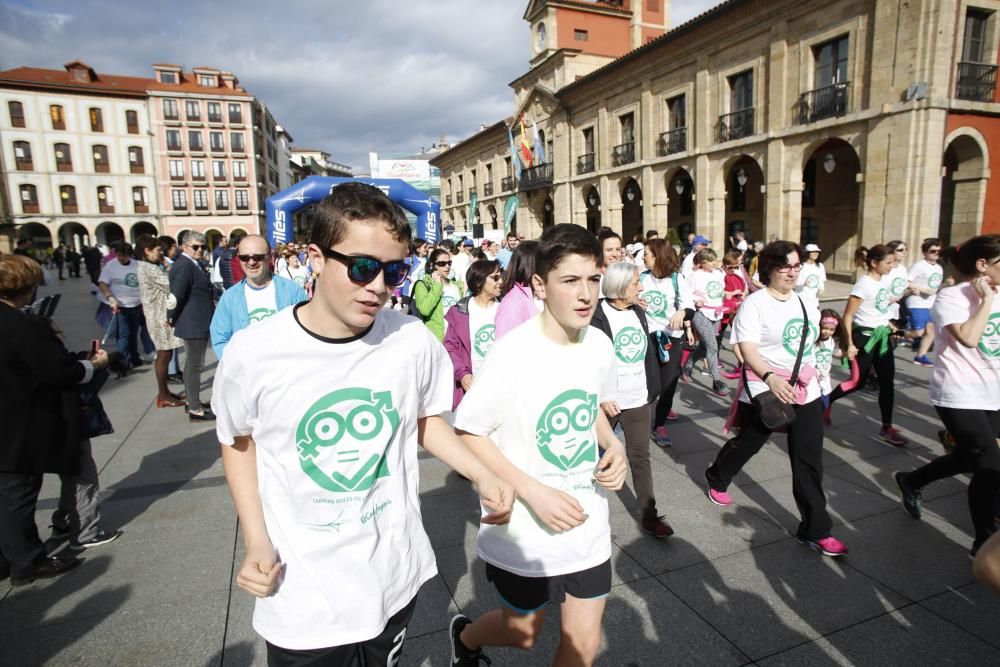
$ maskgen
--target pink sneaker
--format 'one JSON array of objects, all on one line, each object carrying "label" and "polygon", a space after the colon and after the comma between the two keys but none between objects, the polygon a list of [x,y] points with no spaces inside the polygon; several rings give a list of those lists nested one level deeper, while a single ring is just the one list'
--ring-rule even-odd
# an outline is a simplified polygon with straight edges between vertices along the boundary
[{"label": "pink sneaker", "polygon": [[729,506],[733,503],[731,496],[726,492],[722,491],[718,491],[710,487],[708,489],[708,497],[714,504],[725,507]]},{"label": "pink sneaker", "polygon": [[817,541],[813,541],[797,536],[797,541],[808,546],[823,555],[831,557],[839,557],[847,555],[849,551],[848,547],[832,535]]},{"label": "pink sneaker", "polygon": [[677,421],[678,417],[677,413],[673,410],[670,410],[665,418],[669,421]]},{"label": "pink sneaker", "polygon": [[738,379],[741,375],[741,371],[738,366],[737,368],[731,371],[722,374],[723,377],[728,380],[733,380]]},{"label": "pink sneaker", "polygon": [[883,441],[891,445],[898,447],[903,447],[908,444],[908,440],[902,436],[897,428],[891,426],[880,429],[879,438]]}]

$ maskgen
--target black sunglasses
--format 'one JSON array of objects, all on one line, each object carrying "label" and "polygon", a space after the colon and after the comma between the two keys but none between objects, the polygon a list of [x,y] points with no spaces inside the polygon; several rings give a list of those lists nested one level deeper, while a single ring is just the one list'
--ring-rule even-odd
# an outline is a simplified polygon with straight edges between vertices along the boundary
[{"label": "black sunglasses", "polygon": [[258,263],[262,263],[268,256],[265,254],[242,254],[238,256],[239,260],[245,263],[249,263],[252,259],[253,260]]},{"label": "black sunglasses", "polygon": [[438,261],[433,263],[437,267],[441,267],[450,266],[452,265],[452,261]]},{"label": "black sunglasses", "polygon": [[194,251],[205,249],[206,247],[205,245],[197,244],[190,244],[190,246]]},{"label": "black sunglasses", "polygon": [[411,267],[403,260],[397,260],[385,262],[372,257],[361,255],[351,256],[320,246],[320,250],[326,258],[336,260],[346,265],[349,280],[357,284],[366,285],[372,282],[383,271],[385,283],[388,287],[396,288],[404,282]]}]

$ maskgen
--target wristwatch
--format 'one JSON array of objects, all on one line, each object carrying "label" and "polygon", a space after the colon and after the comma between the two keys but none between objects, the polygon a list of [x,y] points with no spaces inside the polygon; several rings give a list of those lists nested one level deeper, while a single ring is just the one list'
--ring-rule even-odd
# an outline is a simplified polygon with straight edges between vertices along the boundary
[{"label": "wristwatch", "polygon": [[764,373],[761,377],[761,381],[765,383],[767,382],[767,379],[773,374],[772,370]]}]

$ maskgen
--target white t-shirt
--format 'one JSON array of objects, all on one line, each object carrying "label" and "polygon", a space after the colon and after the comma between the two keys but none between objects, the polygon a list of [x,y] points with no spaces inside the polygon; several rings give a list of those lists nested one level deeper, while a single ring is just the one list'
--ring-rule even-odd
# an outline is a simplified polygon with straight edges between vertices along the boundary
[{"label": "white t-shirt", "polygon": [[140,306],[140,296],[137,272],[138,268],[137,260],[130,258],[128,265],[122,264],[114,257],[104,265],[97,281],[107,284],[111,292],[121,307],[130,308]]},{"label": "white t-shirt", "polygon": [[740,239],[736,244],[736,249],[744,253],[748,250],[748,242],[744,239]]},{"label": "white t-shirt", "polygon": [[695,251],[691,251],[684,258],[681,265],[681,274],[686,278],[690,278],[691,274],[694,270],[694,260],[696,253]]},{"label": "white t-shirt", "polygon": [[852,325],[872,328],[888,325],[891,315],[891,295],[889,289],[889,278],[891,274],[884,276],[878,282],[866,274],[860,277],[852,289],[850,295],[863,299],[854,317]]},{"label": "white t-shirt", "polygon": [[602,332],[586,328],[579,343],[561,346],[543,335],[540,315],[509,332],[494,347],[481,372],[457,410],[455,428],[491,438],[505,457],[533,479],[574,496],[588,516],[583,524],[563,533],[551,533],[518,498],[508,525],[479,525],[478,554],[484,560],[507,571],[530,577],[553,576],[577,572],[599,565],[611,557],[611,544],[606,491],[592,479],[599,456],[596,422],[604,386],[614,381],[614,350],[611,342]]},{"label": "white t-shirt", "polygon": [[961,324],[973,317],[981,302],[972,285],[968,282],[940,289],[930,311],[936,330],[934,343],[936,359],[930,382],[930,396],[932,405],[951,408],[994,411],[1000,409],[1000,295],[994,295],[991,314],[978,346],[970,348],[957,341],[946,327],[951,324]]},{"label": "white t-shirt", "polygon": [[264,288],[256,288],[248,280],[245,284],[244,294],[247,304],[247,312],[251,325],[255,323],[270,317],[277,313],[276,297],[276,287],[272,279]]},{"label": "white t-shirt", "polygon": [[704,303],[697,309],[709,320],[716,321],[722,318],[721,307],[723,302],[725,281],[725,274],[720,270],[716,269],[710,272],[699,269],[692,272],[688,279],[689,285],[695,301],[700,301]]},{"label": "white t-shirt", "polygon": [[[755,343],[759,346],[758,352],[771,367],[785,369],[790,373],[794,367],[804,328],[802,306],[794,293],[785,302],[775,298],[766,288],[753,293],[746,298],[734,318],[731,340],[732,345],[743,342]],[[809,330],[800,366],[816,365],[815,343],[819,334],[820,313],[815,305],[803,301],[809,321]],[[814,377],[807,387],[806,404],[820,397],[819,381]],[[749,387],[751,394],[755,395],[768,389],[765,383],[751,380]],[[739,399],[745,403],[749,402],[745,392],[740,392]]]},{"label": "white t-shirt", "polygon": [[[908,273],[908,280],[917,288],[923,290],[936,290],[940,288],[943,278],[943,268],[938,264],[932,264],[925,260],[920,260],[911,267]],[[935,295],[925,296],[918,294],[911,294],[906,301],[906,305],[910,308],[929,308],[934,304]]]},{"label": "white t-shirt", "polygon": [[304,287],[308,277],[308,270],[304,265],[300,264],[296,267],[287,266],[283,274],[282,275],[292,280],[301,287]]},{"label": "white t-shirt", "polygon": [[[676,311],[675,305],[676,301],[672,277],[656,278],[651,272],[647,271],[641,274],[640,280],[643,290],[641,296],[648,305],[646,315],[651,331],[668,331],[670,320]],[[688,282],[683,275],[678,274],[677,278],[680,309],[694,309],[693,297],[689,288]],[[684,327],[669,331],[670,336],[676,338],[684,335]]]},{"label": "white t-shirt", "polygon": [[392,310],[380,310],[371,329],[359,338],[336,341],[311,334],[297,322],[295,306],[234,335],[216,372],[212,402],[219,442],[229,446],[238,435],[252,435],[256,444],[258,483],[268,534],[286,569],[273,595],[255,601],[253,628],[268,641],[285,648],[304,650],[360,642],[381,634],[388,619],[412,600],[422,584],[436,574],[435,557],[422,523],[419,501],[417,419],[451,410],[453,366],[441,343],[418,320]]},{"label": "white t-shirt", "polygon": [[832,365],[836,346],[835,339],[832,337],[828,339],[817,343],[816,356],[816,369],[821,391],[823,395],[828,395],[832,392],[831,373]]},{"label": "white t-shirt", "polygon": [[797,294],[815,305],[819,303],[819,292],[823,290],[827,279],[824,266],[820,263],[815,264],[803,263],[802,268],[797,279],[795,290]]},{"label": "white t-shirt", "polygon": [[631,310],[618,310],[605,301],[601,303],[602,310],[610,326],[615,354],[616,373],[604,391],[605,400],[616,400],[621,409],[631,409],[646,405],[648,396],[645,371],[645,360],[648,344],[648,337],[644,332],[638,316]]},{"label": "white t-shirt", "polygon": [[898,264],[883,279],[887,284],[891,298],[898,300],[890,306],[890,315],[892,320],[899,319],[899,303],[908,286],[908,273],[906,267]]},{"label": "white t-shirt", "polygon": [[480,307],[472,297],[468,303],[471,352],[471,363],[472,373],[474,377],[478,376],[480,370],[495,342],[495,328],[494,323],[498,304],[495,300],[486,308]]},{"label": "white t-shirt", "polygon": [[472,256],[467,254],[463,251],[461,251],[452,258],[453,265],[452,266],[453,273],[452,274],[453,279],[466,283],[466,273],[473,260]]},{"label": "white t-shirt", "polygon": [[461,295],[457,286],[454,282],[450,282],[443,286],[441,299],[444,307],[444,315],[458,302],[461,297]]}]

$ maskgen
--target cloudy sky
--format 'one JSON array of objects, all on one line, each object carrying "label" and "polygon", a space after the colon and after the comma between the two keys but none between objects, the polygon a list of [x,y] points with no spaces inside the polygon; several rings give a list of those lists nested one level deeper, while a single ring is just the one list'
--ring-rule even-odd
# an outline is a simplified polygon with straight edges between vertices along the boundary
[{"label": "cloudy sky", "polygon": [[[100,72],[152,77],[151,63],[170,62],[190,67],[204,65],[235,72],[243,86],[263,100],[295,139],[295,145],[327,149],[337,162],[367,167],[367,152],[408,153],[437,141],[442,132],[451,142],[474,133],[481,123],[491,124],[512,112],[513,96],[507,84],[528,69],[530,29],[522,17],[527,0],[213,0],[131,1],[87,0],[0,0],[0,70],[26,65],[58,69],[66,62],[80,58]],[[677,25],[717,4],[718,0],[673,0],[673,25]]]}]

